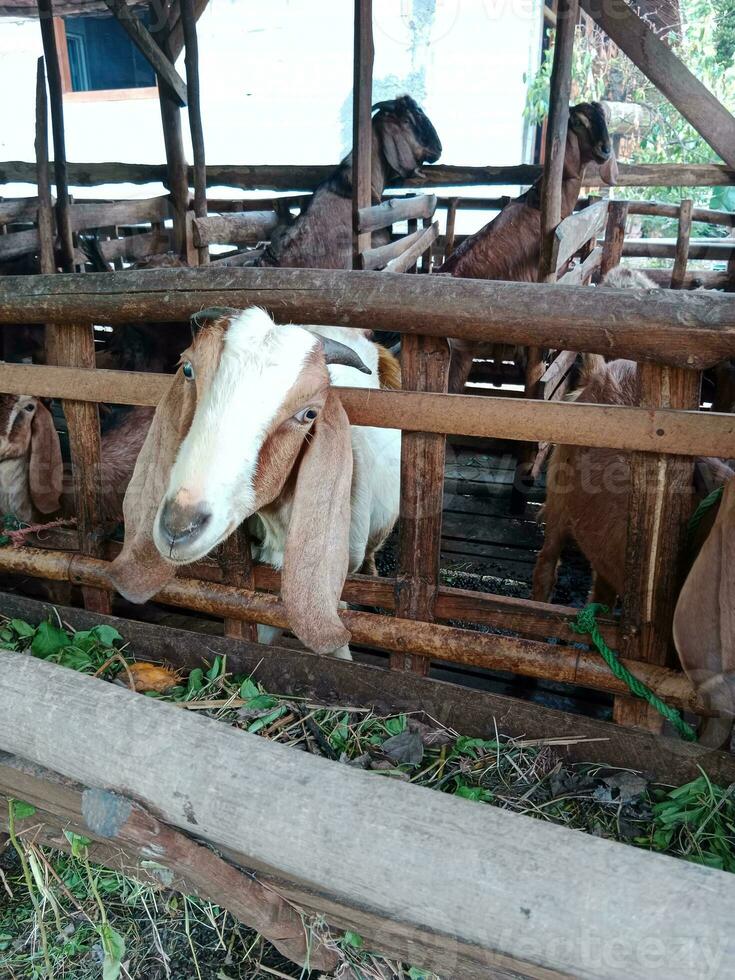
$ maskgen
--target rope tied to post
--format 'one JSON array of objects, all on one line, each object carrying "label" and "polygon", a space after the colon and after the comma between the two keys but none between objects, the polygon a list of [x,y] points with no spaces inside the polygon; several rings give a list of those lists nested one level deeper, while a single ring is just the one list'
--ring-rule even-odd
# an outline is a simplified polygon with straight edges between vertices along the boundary
[{"label": "rope tied to post", "polygon": [[722,497],[724,490],[724,484],[717,487],[708,494],[699,504],[692,515],[687,525],[687,532],[690,539],[696,531],[707,512],[717,505]]},{"label": "rope tied to post", "polygon": [[609,614],[610,608],[600,603],[591,603],[579,612],[574,623],[570,624],[571,630],[579,635],[589,635],[598,651],[615,677],[627,685],[632,694],[643,699],[654,708],[673,725],[682,738],[688,741],[697,741],[697,735],[695,731],[682,717],[679,711],[663,702],[647,685],[629,671],[620,661],[617,655],[606,643],[597,624],[597,613]]}]

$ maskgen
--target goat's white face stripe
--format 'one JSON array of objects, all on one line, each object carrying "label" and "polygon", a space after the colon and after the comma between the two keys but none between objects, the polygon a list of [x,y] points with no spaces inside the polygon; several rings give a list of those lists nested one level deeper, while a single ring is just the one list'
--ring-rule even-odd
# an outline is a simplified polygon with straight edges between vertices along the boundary
[{"label": "goat's white face stripe", "polygon": [[317,346],[318,340],[306,330],[296,327],[277,327],[263,310],[251,308],[232,320],[225,334],[219,365],[213,381],[198,404],[191,427],[180,448],[171,472],[166,499],[178,497],[189,504],[201,505],[213,515],[205,537],[218,541],[235,517],[232,506],[236,499],[238,514],[251,512],[255,502],[254,485],[259,455],[269,430],[283,403],[284,397],[297,381],[308,356]]}]

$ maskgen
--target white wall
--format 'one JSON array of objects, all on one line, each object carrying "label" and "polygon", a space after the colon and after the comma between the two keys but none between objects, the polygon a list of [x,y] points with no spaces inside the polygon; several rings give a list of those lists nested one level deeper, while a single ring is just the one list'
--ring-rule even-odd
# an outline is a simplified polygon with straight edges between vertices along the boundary
[{"label": "white wall", "polygon": [[[199,23],[201,88],[208,160],[217,163],[332,163],[340,159],[351,143],[352,3],[346,0],[280,0],[212,0]],[[409,91],[425,107],[444,144],[443,162],[455,164],[516,164],[524,158],[524,75],[537,66],[541,20],[540,0],[374,0],[375,45],[374,100]],[[160,163],[164,158],[158,103],[154,100],[65,103],[67,154],[70,161],[116,161]],[[35,61],[42,52],[38,22],[1,19],[0,28],[0,159],[33,160]],[[80,189],[75,196],[144,195],[157,191],[152,188],[118,187]],[[33,193],[27,185],[5,185],[0,192],[6,195]],[[177,68],[184,75],[183,57]]]}]

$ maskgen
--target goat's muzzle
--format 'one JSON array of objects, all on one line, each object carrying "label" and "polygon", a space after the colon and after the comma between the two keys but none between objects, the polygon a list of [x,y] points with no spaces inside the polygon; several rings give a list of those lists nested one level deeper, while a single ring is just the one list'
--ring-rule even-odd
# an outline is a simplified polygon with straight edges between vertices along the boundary
[{"label": "goat's muzzle", "polygon": [[171,557],[176,558],[174,553],[177,549],[186,548],[195,542],[210,522],[212,515],[210,511],[200,504],[186,504],[176,498],[165,501],[159,517],[159,529],[161,537],[169,548]]}]

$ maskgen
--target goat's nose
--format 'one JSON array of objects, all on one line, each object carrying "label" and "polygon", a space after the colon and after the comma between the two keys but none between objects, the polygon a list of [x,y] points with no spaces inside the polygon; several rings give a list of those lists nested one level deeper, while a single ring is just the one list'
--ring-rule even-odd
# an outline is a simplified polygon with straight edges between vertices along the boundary
[{"label": "goat's nose", "polygon": [[179,544],[188,543],[198,537],[211,519],[211,513],[202,506],[184,505],[175,498],[165,502],[160,519],[160,529],[168,544],[173,547]]}]

